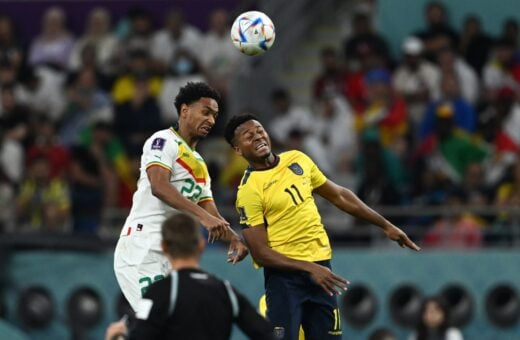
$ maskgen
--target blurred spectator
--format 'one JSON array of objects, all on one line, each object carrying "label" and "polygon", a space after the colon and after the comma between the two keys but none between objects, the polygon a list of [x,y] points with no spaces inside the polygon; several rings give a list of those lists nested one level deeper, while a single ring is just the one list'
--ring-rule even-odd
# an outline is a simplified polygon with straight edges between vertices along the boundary
[{"label": "blurred spectator", "polygon": [[68,170],[70,160],[69,151],[64,146],[60,144],[56,132],[55,123],[45,116],[40,116],[32,125],[34,133],[34,141],[28,148],[26,154],[27,163],[31,163],[36,158],[46,158],[49,164],[49,174],[50,178],[60,177],[63,178]]},{"label": "blurred spectator", "polygon": [[27,125],[30,119],[31,114],[29,109],[25,106],[20,104],[17,100],[15,91],[16,89],[13,84],[6,84],[0,88],[0,117],[4,118],[4,119],[23,123]]},{"label": "blurred spectator", "polygon": [[190,54],[179,48],[172,61],[171,67],[165,79],[164,79],[158,99],[161,111],[162,120],[163,124],[171,124],[178,120],[178,114],[174,105],[175,97],[181,87],[185,85],[189,82],[207,81],[203,75],[201,68],[197,60]]},{"label": "blurred spectator", "polygon": [[519,89],[518,82],[520,79],[520,64],[515,59],[515,44],[508,39],[500,39],[495,43],[492,57],[486,64],[483,70],[483,83],[485,90],[485,94],[488,100],[492,100],[497,96],[498,92],[501,88],[508,87],[515,90]]},{"label": "blurred spectator", "polygon": [[462,59],[458,57],[454,50],[450,49],[440,50],[437,56],[437,61],[439,65],[441,72],[445,74],[453,74],[456,76],[460,90],[460,96],[470,104],[474,106],[477,102],[480,90],[479,85],[479,78],[475,71]]},{"label": "blurred spectator", "polygon": [[120,104],[116,105],[115,109],[114,126],[114,130],[123,143],[126,150],[133,154],[140,154],[144,143],[149,136],[156,130],[160,130],[162,126],[160,109],[156,100],[150,93],[148,83],[146,78],[142,79],[137,78],[135,82],[135,90],[133,98]]},{"label": "blurred spectator", "polygon": [[479,115],[479,131],[482,138],[487,144],[491,155],[484,164],[485,170],[485,182],[487,186],[493,187],[504,178],[507,168],[514,163],[520,150],[520,132],[516,129],[520,128],[520,105],[515,100],[515,93],[509,88],[503,88],[498,91],[497,98],[489,104]]},{"label": "blurred spectator", "polygon": [[70,69],[76,71],[85,66],[83,62],[85,58],[81,56],[87,46],[91,46],[94,57],[96,68],[105,74],[112,74],[115,70],[113,65],[116,51],[118,46],[118,42],[116,37],[110,33],[110,14],[106,9],[97,7],[93,9],[89,14],[83,36],[78,39],[73,48],[70,59]]},{"label": "blurred spectator", "polygon": [[81,132],[79,140],[80,145],[89,150],[96,159],[100,166],[100,172],[104,185],[104,203],[106,207],[122,206],[126,207],[130,206],[132,195],[136,188],[137,179],[133,161],[124,148],[121,142],[114,134],[112,126],[105,122],[99,121]]},{"label": "blurred spectator", "polygon": [[68,103],[63,117],[61,121],[59,134],[61,142],[66,145],[72,145],[78,141],[78,137],[81,131],[89,126],[93,122],[101,121],[112,122],[113,118],[113,109],[110,99],[106,93],[99,89],[94,71],[90,69],[83,69],[76,74],[70,77],[67,92]]},{"label": "blurred spectator", "polygon": [[412,37],[408,37],[403,41],[402,48],[404,59],[402,64],[398,66],[393,77],[393,85],[398,94],[402,96],[406,102],[408,110],[408,114],[412,123],[416,125],[422,120],[426,104],[430,100],[437,100],[440,96],[440,71],[437,66],[423,59],[421,55],[423,52],[423,43],[418,38]]},{"label": "blurred spectator", "polygon": [[0,171],[5,177],[7,181],[13,185],[19,184],[23,178],[25,168],[24,165],[24,151],[22,142],[26,137],[28,132],[26,123],[14,117],[9,117],[11,118],[2,120],[1,125],[3,132],[1,135],[2,139],[0,142]]},{"label": "blurred spectator", "polygon": [[361,141],[361,150],[357,162],[357,166],[359,174],[359,185],[357,191],[358,196],[365,202],[369,203],[373,206],[401,205],[402,197],[401,193],[405,191],[406,182],[406,177],[404,169],[395,154],[382,146],[376,129],[369,129],[362,134]]},{"label": "blurred spectator", "polygon": [[[496,195],[495,202],[498,207],[520,207],[520,161],[517,160],[509,169],[509,175],[507,179],[498,189]],[[508,214],[503,214],[502,217],[503,218]]]},{"label": "blurred spectator", "polygon": [[[464,132],[456,129],[456,124],[453,110],[437,110],[434,122],[434,130],[419,146],[416,153],[417,161],[428,169],[436,173],[440,176],[445,177],[455,183],[460,183],[468,165],[475,162],[480,163],[487,157],[487,153],[482,144],[474,140]],[[426,170],[417,168],[413,170],[418,174]]]},{"label": "blurred spectator", "polygon": [[423,301],[420,314],[420,319],[415,331],[407,340],[435,340],[439,339],[448,340],[463,340],[462,333],[457,328],[449,326],[449,314],[450,312],[445,301],[438,297],[429,297]]},{"label": "blurred spectator", "polygon": [[444,5],[438,1],[430,1],[425,8],[425,18],[427,27],[425,29],[418,31],[415,35],[421,39],[424,43],[424,56],[431,61],[435,61],[437,52],[443,49],[450,48],[456,48],[458,45],[458,35],[455,30],[451,27],[448,21],[448,14]]},{"label": "blurred spectator", "polygon": [[103,167],[106,167],[96,154],[84,147],[80,146],[73,146],[71,150],[70,186],[71,196],[71,210],[73,218],[73,232],[80,233],[95,234],[100,226],[105,197],[106,184],[107,182],[103,177]]},{"label": "blurred spectator", "polygon": [[152,19],[149,12],[141,8],[134,8],[128,11],[126,20],[128,20],[129,24],[128,31],[123,34],[119,50],[119,58],[121,63],[125,63],[124,57],[128,55],[129,51],[138,50],[150,51],[154,30]]},{"label": "blurred spectator", "polygon": [[22,62],[24,58],[24,52],[21,45],[16,36],[14,31],[13,22],[10,17],[4,15],[0,15],[0,62],[4,62],[14,66],[15,70],[19,70],[21,66]]},{"label": "blurred spectator", "polygon": [[333,47],[326,47],[321,50],[320,56],[321,66],[321,73],[314,79],[313,86],[313,93],[314,99],[319,99],[325,94],[344,94],[345,86],[346,76],[336,51]]},{"label": "blurred spectator", "polygon": [[158,76],[153,76],[150,67],[150,60],[148,52],[145,50],[137,49],[129,52],[128,72],[119,76],[115,81],[111,94],[114,101],[117,104],[123,103],[131,100],[135,96],[137,79],[145,79],[148,84],[151,95],[155,97],[160,93],[162,85],[162,79]]},{"label": "blurred spectator", "polygon": [[66,74],[53,68],[44,66],[34,68],[29,67],[22,72],[21,77],[21,86],[18,88],[17,95],[21,103],[29,107],[31,111],[37,114],[46,116],[56,122],[61,118],[66,104],[64,85],[66,81]]},{"label": "blurred spectator", "polygon": [[18,74],[15,65],[8,60],[6,59],[0,59],[0,87],[9,84],[15,84],[17,80]]},{"label": "blurred spectator", "polygon": [[274,110],[275,116],[269,124],[269,129],[275,145],[284,145],[287,141],[290,131],[296,129],[306,134],[312,127],[312,116],[310,112],[307,108],[295,106],[291,102],[291,97],[288,91],[285,89],[280,88],[271,92],[271,98]]},{"label": "blurred spectator", "polygon": [[[168,12],[165,19],[165,27],[154,34],[150,48],[151,56],[155,63],[157,70],[163,73],[167,70],[178,49],[182,48],[194,57],[200,55],[199,45],[200,46],[202,37],[199,31],[194,27],[185,23],[183,13],[179,10],[174,9]],[[229,35],[227,39],[229,42]]]},{"label": "blurred spectator", "polygon": [[407,131],[407,109],[404,100],[395,95],[391,86],[391,74],[385,69],[378,68],[367,72],[364,79],[367,88],[368,100],[368,104],[366,110],[357,116],[356,126],[358,131],[363,131],[368,128],[377,128],[379,131],[379,135],[383,146],[387,146],[392,145],[392,147],[397,148],[401,146],[400,139],[404,136]]},{"label": "blurred spectator", "polygon": [[480,76],[484,66],[488,60],[493,43],[493,39],[482,30],[480,18],[474,15],[469,15],[464,21],[459,47],[459,51],[464,58],[474,69]]},{"label": "blurred spectator", "polygon": [[501,37],[502,38],[511,41],[515,47],[515,51],[519,46],[519,39],[520,37],[519,32],[519,28],[517,20],[514,18],[509,18],[503,22]]},{"label": "blurred spectator", "polygon": [[42,231],[63,232],[70,215],[70,203],[68,187],[65,181],[59,178],[52,178],[50,175],[50,165],[47,157],[34,157],[28,165],[27,177],[21,184],[19,193],[16,199],[16,212],[19,225],[23,229],[35,231]]},{"label": "blurred spectator", "polygon": [[[203,38],[202,43],[203,49],[203,53],[191,50],[195,55],[199,55],[202,64],[213,87],[217,89],[222,96],[226,99],[229,86],[229,81],[236,66],[241,54],[237,49],[232,46],[232,42],[229,38],[230,27],[229,20],[229,13],[224,9],[216,9],[211,13],[209,25],[210,29]],[[226,120],[224,117],[218,120]],[[198,47],[194,44],[194,48]]]},{"label": "blurred spectator", "polygon": [[350,106],[344,97],[338,94],[324,94],[320,99],[316,112],[313,119],[312,129],[308,131],[309,135],[314,137],[314,142],[311,138],[310,143],[321,143],[326,151],[324,154],[331,166],[331,174],[337,172],[348,172],[351,168],[351,163],[357,152],[357,143],[354,125],[354,115]]},{"label": "blurred spectator", "polygon": [[476,207],[485,207],[489,203],[491,194],[485,185],[484,169],[482,165],[478,163],[470,163],[466,168],[465,174],[460,189],[467,200],[464,202],[468,205]]},{"label": "blurred spectator", "polygon": [[440,100],[433,102],[429,104],[420,127],[420,139],[422,140],[428,136],[433,131],[437,115],[438,116],[448,116],[452,117],[457,128],[464,130],[469,133],[474,133],[476,126],[476,113],[471,105],[461,97],[459,87],[460,82],[458,80],[455,74],[446,73],[442,75],[441,85],[442,95]]},{"label": "blurred spectator", "polygon": [[387,61],[389,58],[389,50],[386,42],[382,36],[375,32],[372,26],[370,17],[367,13],[359,12],[353,16],[353,31],[351,36],[344,42],[344,53],[349,63],[353,62],[358,63],[368,52],[382,57]]},{"label": "blurred spectator", "polygon": [[64,11],[58,7],[52,7],[44,13],[41,33],[32,41],[28,57],[30,65],[35,66],[35,65],[50,64],[58,67],[63,70],[66,70],[69,64],[69,60],[74,42],[72,35],[67,30],[65,24],[66,19]]}]

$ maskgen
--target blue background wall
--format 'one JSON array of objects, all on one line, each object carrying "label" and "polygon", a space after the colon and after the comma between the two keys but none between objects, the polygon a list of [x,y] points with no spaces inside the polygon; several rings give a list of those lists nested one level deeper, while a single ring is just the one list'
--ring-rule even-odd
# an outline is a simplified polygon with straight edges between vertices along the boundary
[{"label": "blue background wall", "polygon": [[[520,339],[520,323],[511,329],[501,330],[494,327],[486,320],[483,306],[485,293],[497,283],[510,283],[520,292],[520,251],[452,252],[422,252],[417,254],[405,251],[367,251],[335,250],[333,266],[336,272],[350,280],[354,284],[364,284],[371,288],[377,297],[379,308],[374,321],[363,330],[352,329],[343,321],[344,339],[364,339],[375,327],[388,326],[405,339],[410,331],[396,326],[391,322],[387,306],[387,300],[391,291],[401,284],[408,283],[414,284],[426,295],[436,294],[446,285],[452,283],[460,283],[468,289],[473,297],[476,308],[473,319],[463,330],[466,339]],[[103,322],[91,332],[92,339],[101,339],[105,328],[109,322],[116,319],[115,307],[119,292],[112,269],[112,253],[99,254],[70,252],[26,251],[17,253],[9,258],[7,272],[7,302],[10,322],[21,327],[15,315],[16,298],[22,289],[35,285],[42,285],[51,289],[57,308],[57,314],[53,323],[45,330],[30,333],[32,339],[69,339],[69,334],[66,325],[67,316],[65,311],[66,299],[77,286],[90,286],[99,292],[104,302],[104,315]],[[223,278],[228,278],[234,285],[256,303],[263,290],[263,278],[262,271],[253,269],[250,258],[243,263],[233,266],[225,263],[225,251],[217,249],[207,250],[203,260],[203,267]],[[239,333],[235,332],[234,340],[243,338]],[[4,339],[2,335],[0,326],[0,339]]]}]

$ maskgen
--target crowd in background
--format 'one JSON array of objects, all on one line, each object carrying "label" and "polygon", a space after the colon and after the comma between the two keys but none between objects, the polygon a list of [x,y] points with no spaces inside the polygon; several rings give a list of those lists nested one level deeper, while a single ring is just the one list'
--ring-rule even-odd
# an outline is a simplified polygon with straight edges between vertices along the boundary
[{"label": "crowd in background", "polygon": [[[341,46],[325,47],[321,53],[322,72],[316,76],[312,89],[313,107],[301,107],[291,102],[290,90],[281,88],[272,92],[273,119],[266,122],[276,149],[296,148],[307,152],[329,177],[350,187],[370,206],[448,206],[454,209],[444,214],[423,214],[419,217],[394,217],[400,225],[421,231],[422,244],[429,246],[477,247],[485,243],[503,242],[502,231],[506,233],[519,223],[508,207],[520,206],[520,105],[517,100],[520,83],[520,31],[515,19],[505,20],[500,36],[488,36],[477,15],[467,15],[460,33],[451,26],[445,8],[436,2],[426,6],[424,28],[403,40],[400,55],[392,55],[384,37],[372,27],[372,13],[364,11],[353,13],[351,31]],[[168,127],[178,117],[172,102],[178,89],[188,81],[207,81],[223,95],[220,117],[211,138],[218,144],[226,115],[229,81],[241,55],[232,45],[229,38],[230,15],[223,9],[214,10],[209,19],[209,31],[203,32],[184,21],[182,11],[167,11],[162,27],[155,27],[150,13],[134,8],[121,22],[111,22],[111,14],[103,8],[92,9],[88,16],[83,34],[75,37],[67,29],[66,12],[54,6],[43,14],[41,32],[30,41],[21,41],[12,19],[0,15],[0,225],[3,232],[40,231],[98,233],[105,210],[113,208],[124,210],[129,208],[139,172],[141,147],[152,131]],[[246,165],[228,149],[227,153],[210,154],[208,158],[218,204],[232,204],[234,190]],[[496,207],[500,213],[472,212],[466,209]]]}]

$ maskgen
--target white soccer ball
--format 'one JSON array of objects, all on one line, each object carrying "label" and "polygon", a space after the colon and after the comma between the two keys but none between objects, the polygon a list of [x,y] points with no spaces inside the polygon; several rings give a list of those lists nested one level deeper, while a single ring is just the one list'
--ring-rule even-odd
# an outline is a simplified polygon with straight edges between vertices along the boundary
[{"label": "white soccer ball", "polygon": [[234,45],[243,53],[250,56],[260,55],[267,51],[273,44],[275,39],[275,28],[273,23],[267,15],[258,11],[249,11],[241,14],[235,19],[231,29],[231,38]]}]

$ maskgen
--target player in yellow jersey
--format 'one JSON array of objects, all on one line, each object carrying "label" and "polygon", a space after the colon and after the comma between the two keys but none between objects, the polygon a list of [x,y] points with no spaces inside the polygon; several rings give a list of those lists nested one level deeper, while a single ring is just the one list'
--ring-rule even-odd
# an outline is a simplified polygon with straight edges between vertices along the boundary
[{"label": "player in yellow jersey", "polygon": [[395,226],[365,204],[351,191],[334,183],[325,177],[313,161],[305,154],[299,151],[288,151],[277,155],[272,152],[269,135],[254,115],[242,115],[231,118],[226,127],[225,137],[237,153],[246,159],[250,165],[244,175],[238,189],[236,204],[243,230],[243,236],[256,264],[264,268],[267,309],[267,315],[280,339],[298,340],[298,328],[302,325],[306,339],[340,339],[342,334],[338,307],[335,295],[346,289],[349,282],[331,271],[331,247],[313,197],[314,192],[326,199],[343,211],[380,227],[387,236],[402,246],[415,250],[420,250],[402,230]]}]

